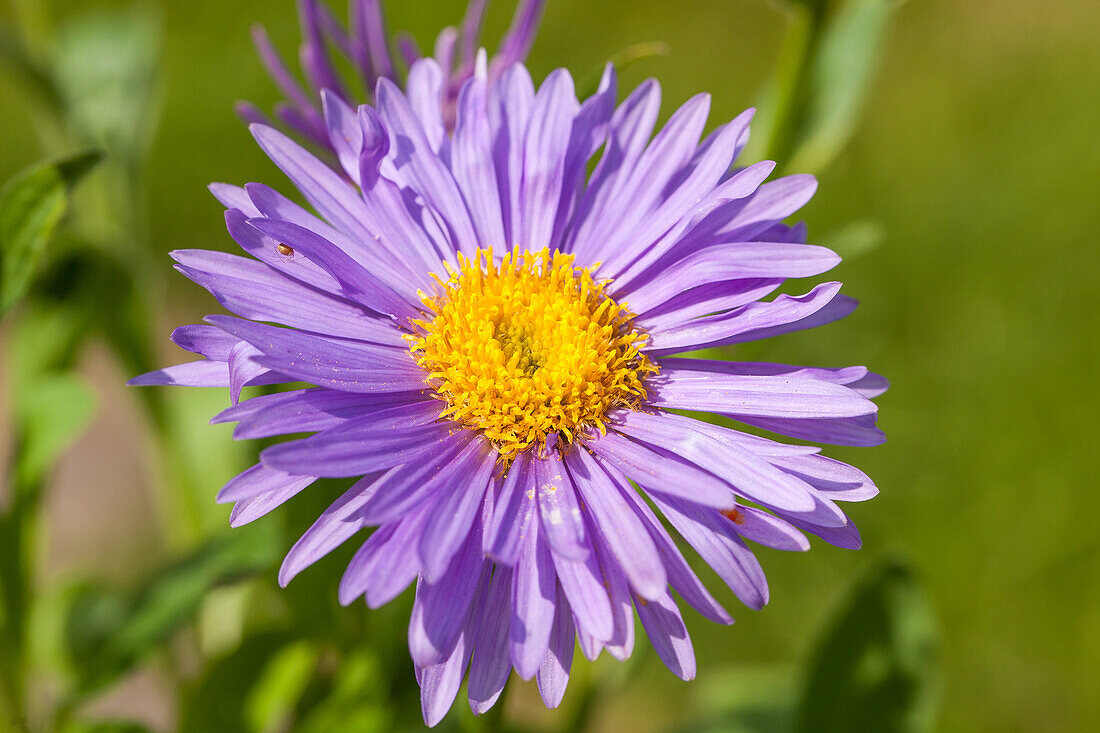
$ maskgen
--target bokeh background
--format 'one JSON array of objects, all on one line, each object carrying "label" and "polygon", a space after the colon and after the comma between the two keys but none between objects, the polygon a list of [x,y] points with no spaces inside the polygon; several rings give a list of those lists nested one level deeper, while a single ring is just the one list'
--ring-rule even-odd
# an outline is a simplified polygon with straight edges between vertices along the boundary
[{"label": "bokeh background", "polygon": [[[717,628],[687,613],[701,667],[695,683],[680,683],[649,653],[628,667],[580,661],[561,711],[543,711],[533,685],[513,679],[502,723],[516,730],[761,731],[792,729],[993,731],[1100,730],[1100,502],[1097,434],[1100,276],[1095,254],[1100,192],[1100,4],[1092,0],[910,0],[886,13],[863,107],[847,145],[820,170],[820,191],[803,212],[814,242],[836,247],[847,259],[834,273],[864,305],[841,323],[747,347],[738,357],[834,366],[861,363],[890,377],[894,387],[880,400],[884,447],[826,451],[868,471],[882,495],[849,511],[865,538],[862,552],[848,552],[817,542],[809,554],[759,551],[771,585],[771,604],[757,613],[719,592],[738,620],[732,628]],[[68,705],[66,726],[125,720],[156,730],[289,730],[322,705],[334,730],[416,728],[418,709],[402,631],[409,598],[381,612],[335,606],[335,584],[349,553],[334,553],[281,592],[273,588],[279,557],[328,497],[301,497],[275,516],[228,535],[228,509],[212,502],[218,488],[257,448],[231,443],[227,427],[205,424],[227,397],[193,390],[151,399],[122,386],[129,364],[186,360],[166,339],[172,327],[218,310],[209,296],[171,271],[168,250],[191,247],[231,250],[208,181],[265,181],[289,189],[232,114],[233,101],[246,98],[268,109],[277,98],[252,49],[248,28],[261,20],[288,56],[299,40],[296,17],[289,0],[165,0],[137,5],[101,0],[0,1],[0,29],[69,85],[66,106],[109,156],[77,189],[62,247],[89,252],[48,275],[38,302],[11,312],[0,329],[3,381],[0,466],[14,467],[25,375],[51,328],[89,334],[66,358],[93,396],[96,410],[47,475],[41,527],[26,563],[36,589],[28,655],[37,664],[27,691],[32,720],[49,721],[58,705]],[[767,99],[766,86],[790,41],[790,12],[766,0],[551,0],[529,64],[537,80],[558,65],[584,77],[621,49],[661,40],[668,50],[624,68],[621,89],[654,75],[664,84],[664,116],[697,91],[713,93],[712,121],[723,121]],[[15,64],[0,65],[0,181],[45,157],[75,150],[74,135],[49,120],[48,102]],[[104,638],[139,621],[127,615],[166,576],[195,598],[159,611],[174,621],[149,645],[112,662]],[[427,48],[436,30],[461,18],[459,0],[388,3],[390,26],[409,30]],[[128,318],[157,351],[127,361],[112,328]],[[179,561],[231,540],[236,560],[183,568]],[[487,36],[498,37],[509,20],[511,2],[492,4]],[[864,692],[820,696],[820,680],[848,680]],[[129,284],[99,258],[142,273],[135,297]],[[460,710],[444,724],[474,731],[481,725]],[[178,447],[172,460],[159,457],[157,428]],[[8,486],[0,489],[0,509],[13,503]]]}]

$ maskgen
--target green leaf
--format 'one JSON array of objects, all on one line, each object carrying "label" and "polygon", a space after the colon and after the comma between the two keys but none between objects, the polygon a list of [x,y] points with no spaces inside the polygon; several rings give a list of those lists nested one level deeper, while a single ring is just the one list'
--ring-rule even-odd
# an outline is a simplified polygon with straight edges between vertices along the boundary
[{"label": "green leaf", "polygon": [[939,667],[937,634],[930,606],[910,567],[899,561],[888,561],[875,567],[855,585],[842,607],[820,637],[810,658],[795,730],[821,733],[862,730],[886,733],[916,733],[933,729],[938,699]]},{"label": "green leaf", "polygon": [[868,90],[879,62],[889,22],[898,3],[894,0],[848,0],[840,4],[825,27],[810,65],[805,98],[795,134],[795,143],[789,165],[792,171],[820,172],[835,158],[851,137],[861,117]]},{"label": "green leaf", "polygon": [[18,415],[19,449],[16,459],[16,486],[31,486],[40,482],[58,458],[85,428],[95,414],[97,401],[94,392],[79,375],[72,373],[46,373],[20,385],[20,395],[16,402]]},{"label": "green leaf", "polygon": [[301,733],[325,733],[336,730],[346,733],[383,733],[394,729],[391,712],[387,706],[388,689],[378,658],[368,650],[359,650],[344,656],[336,672],[332,690],[329,695],[319,702],[294,728]]},{"label": "green leaf", "polygon": [[752,160],[769,159],[782,163],[786,161],[792,146],[793,131],[801,118],[809,66],[819,39],[824,21],[824,9],[817,4],[787,3],[788,25],[774,69],[761,95],[753,121],[753,132],[746,146],[745,157]]},{"label": "green leaf", "polygon": [[97,152],[84,152],[59,161],[35,166],[18,174],[0,190],[0,314],[4,313],[25,294],[36,272],[49,239],[65,212],[70,189],[102,156]]},{"label": "green leaf", "polygon": [[29,384],[42,374],[72,371],[87,327],[85,319],[80,318],[68,304],[44,304],[31,300],[12,321],[6,344],[8,348],[4,354],[5,368],[9,369],[17,411],[26,411],[19,403],[30,404],[29,395],[24,392],[23,386]]},{"label": "green leaf", "polygon": [[54,65],[57,82],[66,104],[69,118],[83,137],[104,148],[128,166],[138,160],[150,140],[156,117],[154,113],[161,42],[161,21],[157,12],[144,4],[136,4],[130,8],[98,9],[70,16],[59,26],[54,52]]},{"label": "green leaf", "polygon": [[80,242],[69,248],[51,263],[36,282],[34,296],[43,307],[64,308],[66,317],[89,333],[101,333],[107,338],[126,366],[140,368],[147,366],[151,369],[153,356],[149,345],[132,333],[140,325],[146,334],[152,330],[146,322],[148,316],[135,281],[140,278],[139,269],[128,255],[117,250],[98,249],[87,243]]},{"label": "green leaf", "polygon": [[268,663],[244,702],[245,716],[250,728],[257,732],[286,729],[292,721],[292,714],[312,678],[320,657],[320,651],[315,643],[308,641],[299,641],[282,648]]},{"label": "green leaf", "polygon": [[268,632],[248,637],[234,652],[207,664],[200,679],[184,693],[180,713],[179,733],[251,733],[245,718],[243,702],[260,677],[268,663],[283,646],[294,641],[288,633]]},{"label": "green leaf", "polygon": [[269,533],[258,527],[253,531],[240,531],[212,540],[195,552],[153,574],[145,584],[132,593],[90,586],[76,597],[68,617],[66,635],[70,659],[84,689],[93,689],[108,682],[129,669],[148,653],[173,637],[179,630],[193,621],[211,589],[239,581],[271,567],[278,557],[278,548]]},{"label": "green leaf", "polygon": [[[15,445],[12,470],[12,501],[0,515],[0,650],[0,693],[8,700],[8,706],[17,718],[22,717],[23,685],[25,680],[28,614],[35,567],[36,538],[43,485],[48,472],[58,457],[84,428],[95,411],[95,396],[80,377],[72,373],[46,371],[12,379],[17,388],[14,401]],[[17,345],[21,339],[13,338],[12,342]]]}]

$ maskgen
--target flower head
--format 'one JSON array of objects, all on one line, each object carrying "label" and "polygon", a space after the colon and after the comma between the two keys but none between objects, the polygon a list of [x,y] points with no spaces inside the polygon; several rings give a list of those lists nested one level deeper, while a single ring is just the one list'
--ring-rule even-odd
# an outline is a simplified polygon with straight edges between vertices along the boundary
[{"label": "flower head", "polygon": [[[234,503],[232,524],[249,523],[287,501],[319,477],[359,478],[292,547],[279,574],[282,584],[361,530],[374,527],[346,570],[338,597],[376,607],[417,584],[408,640],[429,725],[441,720],[468,670],[468,700],[476,713],[493,706],[511,670],[537,680],[546,704],[556,706],[564,694],[576,641],[585,657],[631,655],[635,612],[664,664],[685,680],[696,673],[692,646],[671,590],[707,618],[726,625],[733,620],[697,578],[665,525],[678,532],[748,606],[760,609],[769,597],[763,570],[745,541],[785,550],[809,549],[803,530],[841,547],[859,547],[859,535],[835,502],[866,500],[878,491],[861,471],[820,455],[817,447],[789,444],[745,432],[743,426],[815,442],[854,445],[879,444],[874,398],[887,383],[863,367],[821,368],[672,357],[677,352],[734,344],[826,324],[849,313],[855,305],[828,282],[803,295],[768,298],[786,279],[819,275],[840,261],[829,249],[804,243],[805,228],[782,223],[809,199],[816,185],[808,175],[766,182],[772,163],[730,168],[747,140],[749,112],[700,139],[710,104],[705,94],[687,101],[654,136],[661,90],[647,81],[616,106],[615,76],[609,68],[596,95],[579,103],[568,72],[554,71],[537,90],[523,65],[512,65],[492,81],[484,54],[458,95],[453,136],[443,132],[441,107],[418,105],[385,76],[378,81],[375,105],[352,109],[333,93],[324,93],[324,124],[343,172],[336,172],[276,129],[255,124],[254,137],[316,211],[310,212],[264,185],[214,185],[231,234],[249,257],[194,250],[173,252],[180,271],[208,289],[237,317],[218,315],[174,331],[173,341],[205,358],[138,377],[135,383],[229,386],[233,405],[214,420],[236,422],[239,439],[312,432],[263,450],[259,463],[227,483],[218,500]],[[244,385],[300,383],[312,385],[238,401]],[[725,428],[674,411],[711,411],[739,424]],[[440,78],[444,70],[433,60],[419,60],[409,75]]]},{"label": "flower head", "polygon": [[[324,2],[317,0],[297,0],[303,39],[299,52],[306,88],[297,80],[261,25],[253,27],[253,38],[263,64],[286,98],[275,106],[275,116],[287,128],[324,149],[333,149],[320,102],[323,89],[351,106],[370,99],[359,96],[372,90],[379,78],[399,83],[404,79],[414,104],[440,106],[443,123],[452,130],[458,93],[463,83],[473,76],[475,59],[488,0],[470,0],[462,23],[457,27],[447,27],[438,35],[433,51],[436,67],[420,66],[417,75],[411,72],[422,55],[412,37],[400,32],[392,42],[387,32],[381,0],[349,0],[348,25],[344,27]],[[513,63],[524,61],[534,40],[546,0],[519,0],[512,23],[487,69],[491,80]],[[238,114],[248,123],[272,124],[264,113],[249,102],[237,104]],[[339,72],[333,56],[353,69],[356,78],[349,81]]]}]

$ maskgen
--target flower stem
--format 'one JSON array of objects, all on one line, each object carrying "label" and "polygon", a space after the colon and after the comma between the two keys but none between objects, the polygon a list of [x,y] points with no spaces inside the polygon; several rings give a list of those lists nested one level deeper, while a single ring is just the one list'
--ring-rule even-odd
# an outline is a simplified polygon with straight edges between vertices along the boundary
[{"label": "flower stem", "polygon": [[806,4],[796,3],[789,10],[790,19],[775,70],[766,110],[761,110],[769,117],[770,125],[766,126],[762,145],[759,150],[763,159],[779,161],[788,159],[797,141],[798,129],[803,116],[810,65],[819,43],[825,19],[827,3],[813,3],[811,7]]},{"label": "flower stem", "polygon": [[[26,657],[26,644],[27,616],[34,566],[33,557],[34,537],[43,481],[39,478],[27,478],[17,465],[12,472],[13,499],[8,512],[0,516],[0,607],[3,613],[0,619],[0,694],[5,712],[17,726],[25,723]],[[17,439],[14,456],[22,455],[23,441]]]}]

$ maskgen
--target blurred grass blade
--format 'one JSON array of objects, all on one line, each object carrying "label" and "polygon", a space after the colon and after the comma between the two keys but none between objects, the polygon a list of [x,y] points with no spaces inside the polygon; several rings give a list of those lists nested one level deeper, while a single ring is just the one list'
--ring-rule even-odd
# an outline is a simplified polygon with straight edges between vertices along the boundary
[{"label": "blurred grass blade", "polygon": [[846,0],[836,10],[826,26],[810,66],[807,92],[789,166],[794,171],[817,172],[828,166],[850,139],[860,119],[871,80],[878,65],[889,21],[898,4],[897,0]]},{"label": "blurred grass blade", "polygon": [[939,673],[937,633],[928,602],[910,567],[899,561],[887,561],[877,566],[857,583],[839,613],[833,618],[818,641],[810,659],[797,719],[797,731],[820,733],[856,731],[911,733],[933,730],[937,705]]},{"label": "blurred grass blade", "polygon": [[202,603],[212,588],[235,582],[271,567],[279,555],[270,533],[257,526],[254,531],[237,532],[213,540],[179,561],[153,574],[145,585],[130,593],[91,587],[76,595],[65,628],[70,659],[84,690],[94,690],[123,674],[159,645],[169,640],[182,628],[194,620]]},{"label": "blurred grass blade", "polygon": [[258,531],[238,532],[211,541],[189,556],[156,574],[152,582],[138,596],[127,624],[113,640],[113,646],[121,652],[141,653],[171,635],[183,624],[190,621],[211,588],[246,578],[269,567],[279,555],[270,538],[270,533],[254,527]]},{"label": "blurred grass blade", "polygon": [[34,581],[36,535],[44,480],[55,461],[87,424],[95,410],[95,395],[79,376],[71,373],[46,373],[20,384],[16,404],[16,437],[13,461],[13,498],[7,511],[0,511],[0,691],[13,717],[22,719],[25,688],[28,615]]},{"label": "blurred grass blade", "polygon": [[[618,75],[640,61],[669,54],[669,45],[661,40],[634,44],[616,53],[609,60]],[[579,80],[577,84],[577,95],[579,99],[584,100],[597,92],[606,64],[603,64],[592,70]]]},{"label": "blurred grass blade", "polygon": [[47,244],[67,207],[69,191],[82,176],[100,160],[101,154],[97,152],[83,152],[59,161],[39,165],[19,173],[0,190],[0,314],[4,313],[26,293],[36,272]]}]

